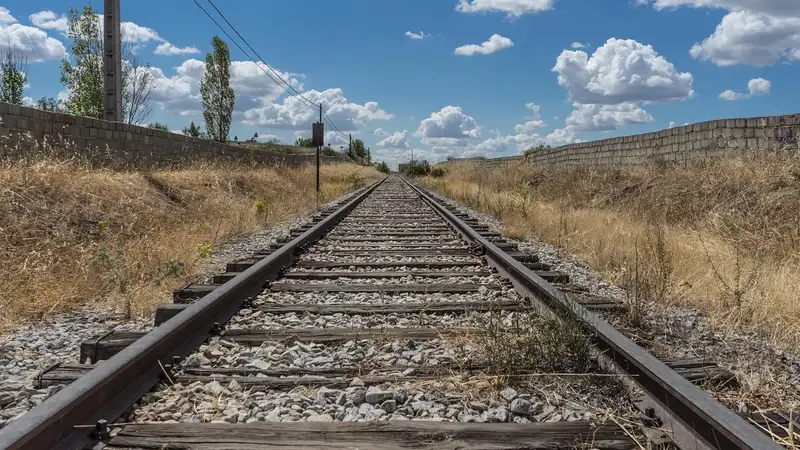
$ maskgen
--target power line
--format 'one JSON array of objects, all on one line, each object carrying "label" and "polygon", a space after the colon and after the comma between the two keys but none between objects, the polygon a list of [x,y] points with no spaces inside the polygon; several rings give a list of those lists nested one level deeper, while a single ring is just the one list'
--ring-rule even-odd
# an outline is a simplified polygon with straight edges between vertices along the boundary
[{"label": "power line", "polygon": [[298,91],[276,71],[268,64],[264,60],[258,53],[238,31],[235,26],[231,23],[221,11],[213,2],[212,0],[207,0],[210,5],[215,9],[220,16],[228,25],[233,31],[255,55],[269,70],[283,82],[290,91],[310,105],[315,107],[319,107],[305,97]]},{"label": "power line", "polygon": [[[197,2],[197,0],[194,0],[194,2],[217,26],[240,51],[248,58],[253,62],[274,82],[280,86],[280,82],[271,75],[264,70],[253,58],[247,51],[242,48],[239,44],[219,23],[216,19]],[[318,105],[313,105],[315,109]]]},{"label": "power line", "polygon": [[[236,46],[247,57],[263,72],[272,80],[281,87],[284,85],[291,95],[299,98],[309,107],[315,110],[321,106],[312,102],[296,89],[268,64],[263,59],[258,53],[238,31],[234,25],[230,22],[218,7],[214,4],[212,0],[207,0],[208,2],[233,31],[261,62],[265,66],[280,80],[280,82],[263,68],[228,32],[208,11],[199,4],[197,0],[193,1]],[[349,136],[342,132],[333,122],[323,107],[324,120],[332,127],[334,131],[344,138],[349,140]]]}]

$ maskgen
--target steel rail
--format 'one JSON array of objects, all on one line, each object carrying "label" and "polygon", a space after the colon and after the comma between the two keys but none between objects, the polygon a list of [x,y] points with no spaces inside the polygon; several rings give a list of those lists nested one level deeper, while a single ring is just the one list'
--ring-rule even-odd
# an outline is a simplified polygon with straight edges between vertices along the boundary
[{"label": "steel rail", "polygon": [[365,188],[359,194],[296,238],[287,243],[259,262],[202,298],[57,393],[0,431],[0,449],[70,449],[81,448],[92,441],[90,428],[77,427],[94,424],[101,420],[111,421],[116,419],[157,383],[164,373],[163,366],[172,362],[175,357],[183,357],[203,343],[220,324],[224,324],[237,312],[244,301],[262,290],[264,284],[277,278],[282,270],[291,265],[297,251],[309,243],[320,238],[345,217],[379,185],[389,177],[386,177]]},{"label": "steel rail", "polygon": [[594,345],[623,373],[630,375],[629,379],[642,390],[646,397],[642,403],[647,408],[653,408],[656,416],[670,433],[669,438],[683,449],[711,449],[728,450],[739,449],[766,450],[783,448],[745,420],[714,399],[622,334],[601,318],[586,309],[492,243],[443,206],[424,189],[415,185],[404,179],[420,196],[430,206],[464,238],[482,247],[489,263],[509,279],[518,290],[529,293],[551,310],[569,314],[576,319],[594,336]]}]

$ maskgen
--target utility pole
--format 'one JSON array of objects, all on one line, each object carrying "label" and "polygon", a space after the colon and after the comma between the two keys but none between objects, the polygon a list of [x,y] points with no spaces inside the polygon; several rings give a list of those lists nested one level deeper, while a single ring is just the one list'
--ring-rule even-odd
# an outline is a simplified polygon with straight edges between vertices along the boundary
[{"label": "utility pole", "polygon": [[121,59],[121,35],[120,0],[104,0],[104,52],[103,56],[104,68],[104,119],[110,121],[123,122]]},{"label": "utility pole", "polygon": [[[320,188],[320,149],[321,143],[324,139],[324,132],[319,140],[317,148],[316,159],[316,188],[317,196],[319,196]],[[319,114],[320,120],[319,118],[320,127],[322,127],[322,120],[323,122],[322,116],[323,112],[322,105],[320,102],[319,109],[320,113]]]},{"label": "utility pole", "polygon": [[348,155],[349,158],[352,158],[352,135],[350,132],[349,136],[349,140]]}]

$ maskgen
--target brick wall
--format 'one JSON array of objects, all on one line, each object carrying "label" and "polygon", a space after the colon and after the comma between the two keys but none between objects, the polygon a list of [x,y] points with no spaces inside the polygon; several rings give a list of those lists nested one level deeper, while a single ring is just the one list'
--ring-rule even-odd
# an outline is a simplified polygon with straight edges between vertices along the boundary
[{"label": "brick wall", "polygon": [[[682,163],[718,157],[734,157],[761,151],[797,150],[800,136],[800,114],[793,115],[714,120],[648,133],[567,145],[535,153],[528,158],[529,163],[555,167],[602,167],[632,165],[656,162]],[[449,164],[461,162],[470,162],[489,167],[495,167],[511,162],[524,160],[522,155],[498,158],[457,158],[440,164]]]},{"label": "brick wall", "polygon": [[[157,168],[185,166],[202,162],[233,162],[255,165],[276,165],[297,166],[315,162],[315,154],[294,154],[254,150],[234,145],[229,145],[149,128],[89,118],[56,113],[0,102],[0,157],[24,157],[35,152],[62,153],[66,155],[78,154],[94,165],[124,168]],[[323,156],[322,160],[327,163],[350,161],[344,156]]]}]

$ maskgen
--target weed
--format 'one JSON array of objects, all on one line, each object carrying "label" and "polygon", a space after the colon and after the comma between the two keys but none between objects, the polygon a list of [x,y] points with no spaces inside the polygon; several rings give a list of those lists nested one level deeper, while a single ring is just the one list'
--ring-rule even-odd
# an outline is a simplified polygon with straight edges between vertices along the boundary
[{"label": "weed", "polygon": [[198,248],[198,256],[201,258],[206,258],[210,257],[213,252],[213,248],[208,244],[201,244]]},{"label": "weed", "polygon": [[556,373],[584,373],[592,370],[590,338],[582,331],[582,327],[569,317],[546,317],[529,308],[529,310],[515,312],[512,320],[505,320],[499,311],[494,310],[487,314],[478,328],[483,332],[474,336],[479,354],[488,365],[488,373],[497,376],[506,376],[521,375],[539,372]]}]

